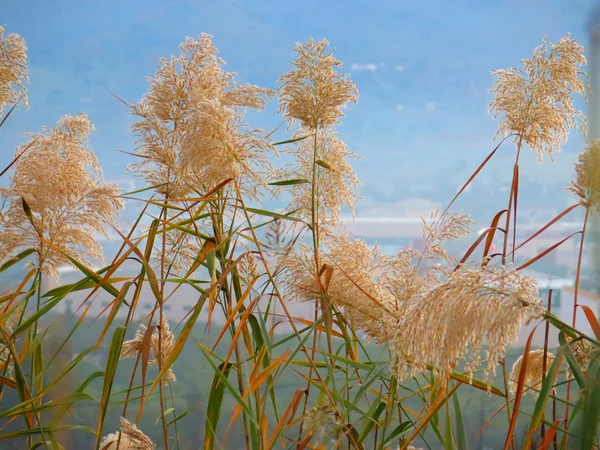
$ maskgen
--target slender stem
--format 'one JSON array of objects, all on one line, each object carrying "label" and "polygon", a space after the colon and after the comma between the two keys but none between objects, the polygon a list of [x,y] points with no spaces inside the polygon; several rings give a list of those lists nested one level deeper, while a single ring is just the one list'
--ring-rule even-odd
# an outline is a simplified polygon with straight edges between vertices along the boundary
[{"label": "slender stem", "polygon": [[[544,350],[543,356],[542,371],[542,384],[546,378],[547,370],[547,364],[546,360],[548,352],[549,328],[550,323],[546,320],[545,327]],[[550,289],[548,295],[547,310],[550,314],[551,309],[552,299],[552,294],[554,290]],[[541,433],[542,438],[545,434],[544,412],[542,412]]]},{"label": "slender stem", "polygon": [[[553,423],[555,423],[557,419],[556,402],[556,391],[557,390],[553,389],[552,394],[553,398],[552,409],[552,415]],[[554,450],[558,450],[556,433],[553,439],[553,444]]]},{"label": "slender stem", "polygon": [[[521,133],[517,146],[517,153],[516,155],[509,197],[509,201],[506,216],[506,220],[504,238],[503,245],[502,262],[503,266],[506,262],[506,259],[510,226],[510,222],[513,205],[515,182],[515,175],[519,160],[521,150],[522,146],[522,140],[523,138]],[[515,226],[513,232],[513,244],[512,261],[514,261],[514,251],[516,235],[516,210],[515,212],[514,224]]]},{"label": "slender stem", "polygon": [[[164,310],[163,303],[164,299],[165,277],[166,235],[167,211],[168,211],[166,206],[168,199],[168,195],[165,195],[165,202],[163,228],[163,232],[161,258],[161,277],[159,314],[160,314],[158,330],[158,336],[159,356],[157,359],[162,367],[163,360],[162,355],[162,324],[164,320]],[[162,427],[164,440],[165,450],[169,450],[168,439],[168,432],[165,414],[163,382],[160,379],[159,386],[160,407]],[[160,366],[158,371],[163,370]]]},{"label": "slender stem", "polygon": [[[509,196],[508,208],[507,208],[505,228],[503,244],[502,260],[502,264],[506,265],[506,260],[509,234],[510,230],[510,225],[511,213],[513,205],[513,199],[515,199],[515,175],[517,170],[522,144],[523,136],[521,132],[517,146],[517,151]],[[504,356],[501,362],[503,373],[504,388],[506,393],[508,393],[508,377],[506,365],[506,359]],[[506,411],[509,423],[511,419],[510,403],[508,394],[505,399],[506,403]],[[515,213],[514,226],[513,234],[516,238],[516,210]],[[514,256],[515,238],[513,238],[513,246],[512,259],[514,262]],[[513,440],[511,443],[513,450],[515,445]]]},{"label": "slender stem", "polygon": [[318,127],[314,133],[313,164],[312,178],[311,195],[311,225],[313,242],[313,246],[316,268],[316,272],[318,273],[320,269],[320,250],[319,246],[320,244],[319,240],[318,209],[319,205],[318,198],[318,189],[317,185],[318,169],[317,161],[318,159]]},{"label": "slender stem", "polygon": [[[573,328],[576,326],[578,298],[583,252],[585,237],[590,210],[590,206],[587,206],[583,224],[582,233],[580,243],[577,266],[576,273],[574,293],[572,324]],[[563,436],[563,443],[565,448],[567,448],[568,442],[568,429],[569,409],[569,405],[571,390],[571,383],[567,383],[567,387],[565,413],[565,432]]]},{"label": "slender stem", "polygon": [[[320,270],[319,232],[318,227],[318,200],[317,183],[318,167],[316,162],[318,159],[318,126],[314,131],[313,151],[312,172],[311,195],[311,229],[313,244],[313,250],[315,262],[315,273],[317,278]],[[319,333],[316,326],[313,331],[313,339],[311,359],[314,360],[316,351],[317,341]],[[306,414],[311,385],[310,380],[307,383],[307,393],[304,399],[303,410],[303,415]],[[314,321],[318,321],[319,300],[315,301]],[[304,425],[304,421],[301,421],[299,429],[298,442],[300,443]],[[312,378],[313,372],[312,366],[309,370],[309,380]]]}]

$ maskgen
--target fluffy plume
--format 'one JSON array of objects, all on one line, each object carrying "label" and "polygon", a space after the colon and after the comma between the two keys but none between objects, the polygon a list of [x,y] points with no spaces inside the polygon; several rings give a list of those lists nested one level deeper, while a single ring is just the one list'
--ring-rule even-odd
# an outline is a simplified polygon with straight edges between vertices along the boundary
[{"label": "fluffy plume", "polygon": [[[183,275],[195,264],[202,248],[201,239],[194,233],[204,233],[206,229],[210,226],[208,219],[197,219],[191,222],[191,218],[200,215],[196,208],[191,208],[182,215],[177,208],[171,208],[167,214],[167,219],[168,223],[175,224],[180,228],[168,230],[168,231],[156,239],[156,246],[158,251],[154,252],[152,263],[158,272],[160,270],[163,255],[164,259],[165,266],[169,273]],[[165,250],[164,256],[162,250],[162,239],[164,239]],[[181,223],[187,220],[186,224]]]},{"label": "fluffy plume", "polygon": [[537,152],[540,161],[546,152],[553,158],[553,151],[560,151],[560,146],[566,142],[569,130],[577,127],[578,122],[585,132],[585,121],[581,112],[573,107],[573,93],[585,95],[586,83],[582,80],[586,75],[579,67],[587,64],[583,53],[585,49],[567,35],[548,48],[545,39],[541,46],[535,49],[532,58],[523,60],[523,68],[511,68],[507,70],[497,70],[492,73],[496,78],[492,91],[494,98],[490,105],[490,112],[501,117],[498,130],[499,135],[515,134],[515,142],[524,143]]},{"label": "fluffy plume", "polygon": [[579,197],[581,204],[587,208],[593,208],[600,213],[600,141],[595,140],[585,151],[579,154],[575,167],[576,176],[575,180],[571,182],[571,186],[566,189]]},{"label": "fluffy plume", "polygon": [[295,301],[311,301],[320,298],[322,290],[319,274],[315,268],[313,248],[300,243],[296,248],[291,248],[286,252],[280,255],[279,260],[279,266],[283,268],[283,282],[289,299]]},{"label": "fluffy plume", "polygon": [[[70,262],[63,252],[81,262],[89,264],[89,258],[102,260],[102,248],[94,238],[93,233],[106,235],[105,224],[115,224],[117,210],[123,207],[124,203],[118,196],[118,186],[102,182],[101,171],[94,153],[87,146],[87,141],[93,127],[85,113],[74,117],[66,116],[59,121],[57,127],[40,133],[29,134],[31,141],[17,150],[17,155],[21,155],[16,164],[10,188],[1,190],[2,201],[0,219],[0,241],[7,257],[26,248],[37,249],[39,267],[46,273],[57,276],[58,267]],[[22,199],[24,199],[29,209],[27,212]]]},{"label": "fluffy plume", "polygon": [[304,423],[306,426],[307,434],[312,435],[312,445],[322,445],[328,437],[331,437],[339,431],[340,425],[336,412],[332,405],[324,403],[316,406],[308,412]]},{"label": "fluffy plume", "polygon": [[296,52],[298,56],[296,61],[292,63],[294,69],[279,78],[279,110],[288,121],[289,126],[296,121],[300,122],[303,128],[309,130],[335,125],[343,114],[341,109],[349,102],[357,102],[358,92],[353,82],[347,80],[347,75],[339,75],[336,70],[342,66],[341,62],[334,58],[333,52],[327,52],[328,42],[324,40],[317,42],[311,39],[305,44],[297,43]]},{"label": "fluffy plume", "polygon": [[[594,350],[593,344],[586,340],[582,339],[574,340],[568,337],[567,340],[569,342],[569,346],[577,363],[577,364],[582,371],[588,370],[592,357]],[[572,378],[572,372],[570,366],[567,369],[567,376]]]},{"label": "fluffy plume", "polygon": [[[352,169],[349,159],[359,157],[347,149],[346,145],[340,140],[338,134],[331,128],[318,130],[316,139],[317,148],[315,153],[315,139],[310,137],[301,141],[294,147],[287,151],[294,159],[293,163],[281,171],[279,178],[284,179],[302,179],[312,182],[314,161],[318,161],[316,168],[316,186],[315,191],[317,211],[315,219],[322,231],[326,231],[327,227],[335,224],[338,220],[342,207],[347,206],[353,211],[355,201],[358,197],[358,180]],[[290,209],[298,211],[299,216],[310,222],[312,218],[312,204],[313,200],[311,183],[295,185],[291,191]],[[301,131],[296,136],[306,136],[307,132]]]},{"label": "fluffy plume", "polygon": [[397,272],[397,263],[393,258],[382,255],[377,248],[370,249],[363,240],[350,240],[349,235],[344,235],[333,237],[329,245],[331,249],[326,258],[331,266],[331,277],[329,281],[325,276],[325,284],[327,294],[337,306],[343,308],[346,317],[359,329],[365,332],[367,336],[378,342],[386,342],[392,338],[400,316],[403,305],[399,303],[394,295],[391,280]]},{"label": "fluffy plume", "polygon": [[235,74],[226,72],[222,68],[224,61],[217,56],[218,51],[207,34],[201,34],[197,40],[189,38],[181,45],[181,56],[163,59],[148,92],[140,104],[132,107],[133,114],[141,119],[131,128],[139,138],[137,154],[143,160],[129,167],[144,177],[150,185],[165,185],[156,189],[161,193],[175,198],[184,196],[192,190],[191,186],[207,190],[230,178],[240,178],[242,186],[251,194],[257,195],[257,185],[263,185],[263,175],[271,170],[265,153],[273,149],[268,144],[263,133],[259,131],[245,131],[242,122],[245,109],[262,109],[273,94],[270,90],[233,82]]},{"label": "fluffy plume", "polygon": [[[173,350],[175,340],[173,335],[169,328],[167,320],[163,317],[160,323],[160,329],[153,330],[152,336],[150,342],[150,364],[162,369],[164,363]],[[135,335],[134,339],[123,343],[120,356],[123,359],[135,357],[142,354],[143,349],[144,337],[147,329],[145,325],[141,324]],[[176,381],[176,377],[170,368],[165,375],[162,381],[165,384]]]},{"label": "fluffy plume", "polygon": [[271,223],[267,225],[267,229],[265,232],[265,241],[263,244],[263,248],[273,255],[285,252],[289,248],[292,243],[286,236],[289,230],[289,222],[279,219],[274,219]]},{"label": "fluffy plume", "polygon": [[100,444],[100,448],[103,450],[127,450],[154,450],[154,445],[152,442],[136,425],[131,423],[123,417],[120,417],[120,431],[116,433],[111,433],[103,438]]},{"label": "fluffy plume", "polygon": [[417,373],[428,364],[434,365],[443,373],[450,371],[465,357],[472,357],[466,369],[471,372],[480,364],[479,353],[485,340],[489,347],[488,374],[495,370],[497,358],[503,355],[508,344],[517,337],[523,320],[538,316],[541,311],[536,282],[515,272],[504,269],[482,268],[470,269],[464,264],[455,270],[456,262],[443,248],[442,242],[465,237],[472,221],[466,216],[452,212],[425,222],[423,227],[424,249],[420,252],[408,250],[402,252],[395,258],[386,257],[359,240],[352,241],[347,235],[329,237],[325,242],[327,250],[321,253],[322,270],[316,271],[311,247],[300,245],[280,258],[285,271],[283,279],[289,299],[303,301],[315,300],[325,296],[334,304],[343,309],[347,318],[377,342],[390,342],[395,348],[400,376]]},{"label": "fluffy plume", "polygon": [[238,269],[240,277],[248,284],[256,277],[260,277],[261,273],[254,254],[249,251],[246,251],[244,258],[242,258],[238,265]]},{"label": "fluffy plume", "polygon": [[537,286],[534,280],[504,269],[469,269],[463,266],[450,274],[447,279],[420,296],[412,298],[398,325],[399,332],[396,349],[399,360],[400,375],[407,373],[407,365],[411,367],[408,373],[415,373],[425,368],[426,362],[436,366],[443,373],[451,371],[460,360],[467,357],[467,371],[473,371],[480,363],[479,353],[485,338],[488,348],[487,374],[494,373],[498,358],[504,355],[506,348],[518,335],[523,320],[539,316],[541,301],[537,295]]},{"label": "fluffy plume", "polygon": [[20,100],[27,106],[27,91],[24,84],[28,80],[27,53],[27,48],[24,39],[16,34],[4,35],[4,26],[0,26],[0,113],[1,115],[5,106],[14,104]]},{"label": "fluffy plume", "polygon": [[[525,391],[529,391],[532,388],[539,388],[543,380],[544,360],[544,350],[538,350],[530,351],[528,356],[524,382],[524,387]],[[518,381],[522,370],[523,356],[522,356],[514,363],[509,377],[510,383],[510,388],[511,392],[515,393],[518,386]],[[554,360],[554,354],[548,352],[546,356],[546,372],[548,371]]]}]

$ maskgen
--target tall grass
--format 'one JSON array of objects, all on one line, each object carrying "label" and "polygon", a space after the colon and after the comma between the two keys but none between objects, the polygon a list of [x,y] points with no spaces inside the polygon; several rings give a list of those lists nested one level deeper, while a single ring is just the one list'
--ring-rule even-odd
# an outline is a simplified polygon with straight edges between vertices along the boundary
[{"label": "tall grass", "polygon": [[[238,83],[226,70],[208,34],[182,43],[180,55],[162,61],[145,97],[137,104],[126,103],[137,121],[131,130],[138,139],[130,169],[147,182],[147,188],[123,194],[102,181],[100,168],[86,141],[93,128],[87,116],[64,117],[54,129],[32,135],[1,175],[11,179],[1,191],[0,272],[27,266],[24,277],[4,286],[0,296],[0,402],[0,439],[24,448],[73,448],[74,439],[87,432],[86,445],[98,449],[275,448],[349,448],[353,449],[474,448],[476,436],[467,433],[465,403],[475,391],[484,393],[488,407],[479,434],[492,425],[501,431],[504,448],[598,448],[600,325],[592,310],[578,302],[587,220],[599,209],[600,143],[592,142],[579,158],[571,191],[579,200],[524,242],[517,243],[520,155],[528,146],[541,156],[557,152],[574,126],[586,127],[580,112],[573,107],[573,96],[586,91],[583,50],[571,37],[538,48],[522,68],[494,72],[492,112],[500,118],[499,141],[444,211],[423,221],[423,249],[404,249],[391,258],[340,230],[340,213],[358,199],[358,181],[350,164],[353,155],[335,132],[349,102],[357,102],[358,92],[324,41],[298,44],[291,71],[280,78],[278,91]],[[528,261],[513,265],[521,247],[567,215],[584,208],[583,229],[567,238],[579,240],[572,322],[565,323],[542,306],[536,283],[521,271],[556,249],[564,240]],[[507,207],[491,218],[489,227],[458,259],[449,254],[444,244],[468,236],[473,222],[465,215],[449,211],[455,201],[500,149],[510,151],[512,141],[516,153]],[[26,50],[20,37],[1,37],[7,69],[0,73],[0,106],[11,106],[1,126],[24,95]],[[244,125],[247,109],[261,110],[276,94],[290,137],[275,143],[271,134]],[[509,371],[507,345],[517,337],[525,320],[545,329],[545,348],[533,350],[531,332],[524,351]],[[192,307],[179,323],[167,323],[165,311],[176,292],[188,286],[195,293]],[[107,229],[119,235],[120,247],[108,265],[96,271],[90,267],[103,256],[93,233]],[[178,384],[197,377],[207,396],[204,404],[181,410]],[[78,270],[80,280],[45,291],[44,278],[56,276],[64,263]],[[126,233],[117,226],[116,216],[124,201],[141,206],[139,215]],[[53,311],[74,292],[84,293],[85,300],[61,319]],[[314,305],[313,320],[293,316],[288,308],[295,301]],[[97,318],[90,315],[91,305],[100,290],[112,299]],[[290,201],[286,210],[273,211],[268,202],[273,195]],[[593,337],[577,329],[577,314],[583,314],[594,332]],[[558,330],[560,345],[554,350],[547,345],[550,327]],[[273,167],[279,153],[289,156],[289,166]],[[491,253],[495,236],[502,238],[502,252]],[[89,359],[100,354],[101,366],[90,371]],[[152,302],[149,314],[140,314],[140,304]],[[124,273],[125,264],[135,264],[136,274]],[[68,349],[88,343],[75,357]],[[205,369],[183,369],[201,360]],[[84,404],[89,417],[76,414]],[[208,323],[200,324],[201,313],[207,313]],[[213,320],[220,313],[225,323]]]}]

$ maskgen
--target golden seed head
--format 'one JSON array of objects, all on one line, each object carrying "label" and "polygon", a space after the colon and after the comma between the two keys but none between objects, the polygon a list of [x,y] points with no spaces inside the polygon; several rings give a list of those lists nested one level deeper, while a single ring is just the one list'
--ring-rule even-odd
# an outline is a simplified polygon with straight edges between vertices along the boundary
[{"label": "golden seed head", "polygon": [[[149,363],[161,369],[173,350],[175,341],[174,336],[170,330],[167,320],[163,316],[158,327],[153,330],[150,343],[150,356]],[[124,342],[121,349],[120,358],[124,359],[135,357],[142,354],[143,349],[144,337],[147,329],[145,325],[141,324],[135,335],[134,339]],[[169,368],[162,381],[165,384],[176,381],[175,374]]]},{"label": "golden seed head", "polygon": [[193,191],[192,186],[206,191],[231,178],[239,179],[241,188],[254,197],[258,195],[259,188],[265,185],[264,180],[272,171],[266,154],[274,150],[267,140],[265,133],[259,130],[247,130],[243,122],[244,114],[247,109],[262,109],[275,92],[271,90],[234,82],[235,74],[223,70],[224,61],[218,57],[210,35],[201,34],[198,40],[188,38],[181,46],[181,55],[168,59],[163,59],[146,95],[139,105],[131,107],[133,114],[141,119],[131,127],[138,138],[137,155],[141,158],[140,162],[130,165],[131,169],[144,177],[149,184],[154,186],[163,185],[156,190],[171,198],[180,198]]},{"label": "golden seed head", "polygon": [[[567,339],[570,348],[577,363],[577,364],[582,371],[587,371],[593,358],[594,348],[593,344],[588,341],[584,339],[574,340],[568,336]],[[569,378],[572,377],[572,372],[570,366],[567,369],[567,375]]]},{"label": "golden seed head", "polygon": [[23,84],[28,81],[27,48],[24,39],[17,34],[4,35],[4,26],[0,26],[0,114],[2,114],[3,110],[6,105],[13,105],[21,100],[27,107],[27,90]]},{"label": "golden seed head", "polygon": [[154,450],[154,445],[152,442],[136,425],[131,423],[123,417],[120,417],[120,431],[116,433],[111,433],[103,438],[100,444],[100,448],[104,450],[116,450],[117,448],[120,450]]},{"label": "golden seed head", "polygon": [[[360,198],[357,191],[359,182],[353,170],[349,160],[359,156],[349,151],[333,128],[324,128],[317,131],[317,151],[315,156],[314,145],[314,134],[299,142],[286,152],[293,156],[294,162],[280,171],[278,179],[302,179],[310,182],[294,185],[291,190],[285,189],[291,193],[290,209],[298,211],[297,215],[309,222],[312,220],[312,213],[313,191],[312,187],[313,165],[315,160],[320,161],[321,165],[317,164],[317,171],[315,192],[317,208],[315,219],[319,227],[319,232],[326,232],[338,222],[341,210],[345,206],[349,207],[353,212],[355,201]],[[296,137],[305,136],[311,132],[302,130],[296,133]]]},{"label": "golden seed head", "polygon": [[463,265],[458,269],[447,274],[447,278],[428,291],[411,299],[399,323],[396,344],[400,375],[413,374],[425,369],[427,362],[436,367],[443,373],[448,373],[462,360],[467,358],[467,372],[472,372],[480,363],[480,353],[484,340],[488,346],[487,375],[494,373],[498,358],[503,356],[508,345],[517,338],[523,321],[533,316],[539,316],[541,301],[537,294],[537,286],[534,280],[523,276],[515,271],[508,271],[504,268],[496,269],[488,267],[470,269]]},{"label": "golden seed head", "polygon": [[596,140],[587,147],[585,151],[579,154],[575,167],[576,176],[575,180],[571,182],[571,186],[566,189],[579,197],[582,205],[587,208],[593,208],[597,211],[600,211],[600,141]]},{"label": "golden seed head", "polygon": [[332,405],[323,403],[316,406],[308,412],[305,420],[306,432],[312,435],[312,445],[318,445],[323,444],[326,439],[337,433],[340,425],[336,412]]},{"label": "golden seed head", "polygon": [[497,135],[514,135],[517,143],[524,143],[537,152],[540,162],[545,152],[553,159],[553,151],[560,151],[560,147],[566,142],[570,128],[581,126],[585,136],[586,126],[583,114],[573,106],[573,93],[585,95],[587,83],[582,80],[587,76],[579,67],[587,64],[583,53],[585,49],[567,35],[548,48],[544,39],[542,45],[535,49],[532,58],[523,60],[523,68],[513,68],[493,71],[493,75],[496,79],[492,91],[494,98],[490,105],[490,112],[501,117]]},{"label": "golden seed head", "polygon": [[[102,249],[92,233],[99,233],[106,236],[105,225],[116,225],[117,210],[125,206],[116,185],[103,183],[100,168],[92,150],[87,147],[87,140],[94,128],[85,114],[74,116],[64,116],[55,128],[39,133],[29,133],[30,142],[17,149],[16,155],[20,156],[15,165],[10,188],[0,190],[1,203],[0,241],[8,256],[28,248],[37,249],[39,266],[45,273],[58,276],[57,268],[70,262],[66,254],[85,264],[89,264],[89,259],[102,260]],[[22,198],[26,201],[31,213],[29,218],[23,209]]]},{"label": "golden seed head", "polygon": [[[524,377],[524,391],[536,392],[531,389],[531,388],[540,390],[539,388],[543,380],[544,368],[544,350],[538,350],[530,351],[527,360],[527,365]],[[510,383],[510,388],[511,392],[515,393],[518,387],[518,383],[522,368],[523,360],[523,355],[514,363],[509,377]],[[546,356],[546,362],[545,369],[547,373],[554,360],[554,354],[548,352]]]},{"label": "golden seed head", "polygon": [[342,108],[349,102],[356,103],[358,94],[357,90],[353,82],[347,80],[347,75],[338,74],[336,69],[340,68],[343,64],[333,57],[333,51],[327,52],[328,43],[325,39],[319,42],[310,39],[304,44],[297,43],[296,52],[298,56],[296,61],[292,63],[294,69],[279,78],[279,110],[287,120],[289,125],[296,121],[300,122],[303,128],[310,130],[335,125],[343,115]]}]

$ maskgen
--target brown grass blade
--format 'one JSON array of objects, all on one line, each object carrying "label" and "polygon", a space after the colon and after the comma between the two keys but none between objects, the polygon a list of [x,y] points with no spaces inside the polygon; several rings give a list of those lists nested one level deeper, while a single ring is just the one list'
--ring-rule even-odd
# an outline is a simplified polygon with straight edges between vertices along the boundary
[{"label": "brown grass blade", "polygon": [[234,321],[239,310],[244,306],[244,302],[250,293],[254,284],[259,278],[259,276],[255,276],[251,281],[231,312],[225,323],[221,328],[221,331],[216,340],[211,352],[214,352],[221,340],[228,330],[230,325]]},{"label": "brown grass blade", "polygon": [[[498,225],[500,219],[502,215],[508,211],[505,209],[496,214],[491,223],[490,228],[491,230],[487,237],[486,242],[484,249],[483,255],[484,265],[488,263],[485,260],[489,253]],[[505,232],[504,228],[499,230]]]},{"label": "brown grass blade", "polygon": [[513,253],[517,250],[522,247],[545,231],[551,226],[580,205],[579,203],[571,206],[563,211],[549,222],[524,241],[514,248]]},{"label": "brown grass blade", "polygon": [[[556,434],[556,428],[551,426],[547,433],[545,433],[543,439],[538,448],[538,450],[548,450],[553,442],[554,438]],[[557,420],[556,420],[552,423],[556,426],[560,425],[561,419]]]},{"label": "brown grass blade", "polygon": [[581,230],[573,233],[552,246],[542,252],[516,269],[518,271],[523,269],[527,267],[543,257],[561,245],[569,239],[574,236],[578,234],[581,234]]},{"label": "brown grass blade", "polygon": [[528,359],[532,341],[535,332],[539,324],[534,327],[529,336],[526,344],[521,365],[514,404],[508,431],[505,443],[504,450],[508,450],[510,447],[512,442],[518,416],[519,412],[519,408],[524,389],[524,385]]},{"label": "brown grass blade", "polygon": [[588,306],[579,304],[578,306],[582,308],[591,327],[592,328],[597,339],[600,339],[600,325],[593,311]]},{"label": "brown grass blade", "polygon": [[512,249],[511,253],[513,262],[514,262],[514,255],[516,242],[517,222],[517,211],[518,201],[519,179],[519,167],[516,163],[514,167],[513,178],[513,186],[514,186],[512,190],[513,196],[514,209],[513,214],[513,236]]},{"label": "brown grass blade", "polygon": [[488,236],[488,241],[490,234],[494,229],[495,232],[495,228],[490,227],[485,230],[469,248],[455,268],[454,271],[458,270],[463,263],[466,262],[471,255],[486,236]]},{"label": "brown grass blade", "polygon": [[[155,326],[153,325],[149,325],[146,330],[144,334],[142,345],[142,352],[141,356],[142,362],[142,371],[141,394],[141,398],[145,397],[144,396],[144,391],[146,383],[146,379],[148,363],[150,355],[152,336]],[[140,402],[138,413],[136,419],[136,423],[139,423],[143,410],[144,402]]]},{"label": "brown grass blade", "polygon": [[461,188],[443,212],[442,216],[446,214],[446,213],[463,192],[473,180],[489,161],[500,147],[503,143],[509,136],[505,136],[500,142],[478,167],[469,178],[465,184]]},{"label": "brown grass blade", "polygon": [[425,415],[421,420],[419,425],[412,434],[405,442],[401,450],[407,450],[411,442],[422,432],[434,415],[456,391],[461,384],[457,384],[448,391],[446,391],[446,387],[442,383],[442,387],[438,391]]}]

